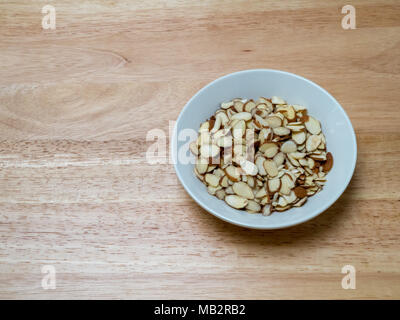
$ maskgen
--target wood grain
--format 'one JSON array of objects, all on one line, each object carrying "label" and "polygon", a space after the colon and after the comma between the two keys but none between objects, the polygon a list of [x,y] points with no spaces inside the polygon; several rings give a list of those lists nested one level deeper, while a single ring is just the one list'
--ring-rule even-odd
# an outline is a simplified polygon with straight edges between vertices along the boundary
[{"label": "wood grain", "polygon": [[[57,30],[43,30],[41,9],[48,1],[18,1],[0,2],[0,299],[119,298],[210,298],[279,299],[283,298],[400,299],[400,173],[400,90],[400,3],[394,0],[350,1],[357,11],[357,30],[341,29],[343,1],[161,1],[50,1],[57,11]],[[279,231],[258,231],[242,229],[217,220],[194,203],[179,183],[171,165],[156,166],[146,163],[146,133],[155,127],[168,132],[169,122],[175,120],[186,101],[200,88],[217,77],[235,71],[252,68],[269,68],[285,70],[305,76],[326,88],[344,106],[354,125],[359,147],[357,168],[353,180],[340,200],[318,218],[299,226]],[[357,290],[343,290],[341,268],[347,264],[355,266],[357,273]],[[44,291],[41,286],[43,265],[53,265],[57,272],[57,289]]]}]

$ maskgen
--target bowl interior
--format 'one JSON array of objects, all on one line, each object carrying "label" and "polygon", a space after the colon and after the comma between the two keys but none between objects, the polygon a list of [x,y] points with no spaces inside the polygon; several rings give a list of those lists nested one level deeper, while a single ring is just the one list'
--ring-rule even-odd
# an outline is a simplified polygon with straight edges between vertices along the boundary
[{"label": "bowl interior", "polygon": [[338,102],[326,91],[312,82],[299,76],[285,72],[273,70],[247,70],[225,76],[214,81],[199,91],[187,104],[181,113],[176,123],[174,135],[172,139],[172,152],[180,152],[188,148],[189,137],[180,138],[177,134],[188,128],[198,130],[200,123],[209,118],[219,107],[220,103],[238,97],[256,100],[260,96],[268,97],[277,96],[284,98],[288,103],[303,105],[308,108],[308,113],[320,120],[327,143],[327,150],[333,154],[334,164],[327,177],[327,182],[322,191],[309,198],[305,205],[299,208],[293,208],[285,212],[275,212],[271,215],[266,217],[259,214],[252,214],[231,208],[223,201],[207,193],[206,186],[196,178],[193,172],[193,164],[186,164],[176,161],[175,168],[179,178],[188,193],[206,210],[224,220],[245,227],[261,229],[275,229],[295,225],[313,218],[333,204],[346,188],[352,176],[355,167],[357,150],[355,135],[350,120]]}]

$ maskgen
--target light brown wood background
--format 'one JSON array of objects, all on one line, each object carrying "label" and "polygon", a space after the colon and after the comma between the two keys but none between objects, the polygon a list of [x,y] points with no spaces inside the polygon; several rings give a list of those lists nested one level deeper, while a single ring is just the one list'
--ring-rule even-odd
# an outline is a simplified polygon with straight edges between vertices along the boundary
[{"label": "light brown wood background", "polygon": [[[181,0],[161,1],[41,1],[22,0],[0,2],[0,298],[90,298],[225,298],[260,299],[337,298],[341,299],[400,298],[400,173],[400,4],[398,0],[344,1],[185,1]],[[300,74],[320,84],[335,96],[349,114],[356,132],[359,146],[357,168],[351,184],[340,200],[318,218],[299,226],[279,231],[256,231],[239,228],[220,221],[203,210],[187,195],[177,179],[172,165],[153,166],[146,163],[144,155],[151,143],[146,141],[146,133],[155,127],[168,131],[169,120],[175,120],[188,99],[205,84],[224,74],[249,68],[273,68]],[[50,3],[56,7],[56,30],[41,30],[41,7]],[[347,3],[356,7],[357,30],[343,30],[341,9]],[[341,268],[348,263],[357,269],[356,290],[343,290]],[[57,289],[43,291],[41,267],[52,264],[56,269]]]}]

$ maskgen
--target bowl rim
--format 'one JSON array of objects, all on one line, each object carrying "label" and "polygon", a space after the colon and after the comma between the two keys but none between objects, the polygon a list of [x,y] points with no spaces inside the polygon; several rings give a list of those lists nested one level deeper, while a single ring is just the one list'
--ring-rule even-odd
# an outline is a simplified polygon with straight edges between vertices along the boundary
[{"label": "bowl rim", "polygon": [[340,189],[332,199],[319,209],[315,211],[316,213],[303,219],[300,219],[284,223],[282,225],[264,226],[266,225],[260,226],[250,223],[245,223],[224,217],[215,210],[209,207],[198,199],[196,195],[192,192],[190,187],[186,184],[178,168],[178,162],[174,160],[174,168],[179,180],[186,191],[197,204],[216,217],[226,222],[245,228],[263,230],[271,230],[282,229],[295,226],[309,221],[318,216],[335,203],[344,192],[349,184],[354,174],[357,160],[357,142],[355,132],[349,117],[344,109],[341,105],[328,91],[312,81],[296,74],[285,71],[273,69],[249,69],[235,72],[224,75],[210,82],[195,93],[185,105],[181,111],[177,119],[174,127],[170,149],[171,154],[177,147],[177,127],[182,116],[192,102],[194,100],[204,91],[215,84],[226,79],[240,74],[256,72],[267,72],[284,74],[304,81],[315,87],[323,92],[337,104],[351,130],[352,141],[355,151],[353,155],[350,174],[346,177],[345,182]]}]

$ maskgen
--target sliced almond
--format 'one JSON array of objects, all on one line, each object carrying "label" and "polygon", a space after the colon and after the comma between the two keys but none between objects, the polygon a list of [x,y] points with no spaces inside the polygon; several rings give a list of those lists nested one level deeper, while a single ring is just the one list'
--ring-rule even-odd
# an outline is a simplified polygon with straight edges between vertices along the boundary
[{"label": "sliced almond", "polygon": [[237,195],[247,199],[254,199],[254,195],[251,188],[249,187],[247,183],[243,182],[235,182],[232,187],[234,191]]},{"label": "sliced almond", "polygon": [[274,177],[277,176],[278,172],[278,169],[276,164],[273,160],[267,159],[263,164],[264,167],[266,172],[267,172],[270,177]]},{"label": "sliced almond", "polygon": [[268,122],[260,116],[256,114],[254,116],[254,124],[258,127],[256,128],[261,129],[265,127],[269,126]]},{"label": "sliced almond", "polygon": [[259,104],[265,104],[267,102],[271,100],[264,97],[259,97],[257,101],[256,102],[257,106]]},{"label": "sliced almond", "polygon": [[252,100],[247,101],[244,105],[244,111],[247,112],[251,112],[256,106],[255,102]]},{"label": "sliced almond", "polygon": [[287,128],[294,132],[299,132],[305,129],[304,125],[300,122],[296,122],[298,123],[293,122],[289,124],[285,127]]},{"label": "sliced almond", "polygon": [[268,180],[268,191],[271,193],[277,192],[280,188],[281,184],[281,180],[278,178],[274,179],[272,179]]},{"label": "sliced almond", "polygon": [[270,113],[269,109],[267,105],[268,104],[262,103],[260,103],[256,105],[257,112],[260,111],[263,113],[259,114],[263,117],[264,117]]},{"label": "sliced almond", "polygon": [[220,185],[221,183],[221,186],[225,188],[229,186],[228,181],[229,178],[225,175],[221,180]]},{"label": "sliced almond", "polygon": [[266,100],[264,101],[266,102],[260,103],[261,104],[257,105],[257,109],[265,109],[265,110],[268,114],[272,113],[273,109],[273,105],[270,101]]},{"label": "sliced almond", "polygon": [[304,131],[301,131],[297,132],[293,132],[292,135],[292,139],[299,145],[303,144],[304,143],[306,139],[306,135]]},{"label": "sliced almond", "polygon": [[218,199],[223,200],[225,198],[226,194],[224,190],[223,189],[216,191],[216,193],[215,194]]},{"label": "sliced almond", "polygon": [[[289,170],[295,169],[296,168],[291,162],[288,156],[288,161],[285,162],[285,168]],[[283,171],[282,173],[284,173]]]},{"label": "sliced almond", "polygon": [[[255,188],[251,191],[253,191],[254,196],[256,196],[256,195],[259,190],[260,189]],[[255,197],[254,199],[252,200],[258,203],[262,202],[260,200],[260,199]]]},{"label": "sliced almond", "polygon": [[278,145],[275,143],[264,143],[264,144],[260,146],[259,151],[264,153],[264,155],[268,158],[272,158],[278,153],[279,149]]},{"label": "sliced almond", "polygon": [[265,205],[262,210],[262,214],[265,216],[267,216],[271,215],[272,211],[272,209],[270,205]]},{"label": "sliced almond", "polygon": [[199,141],[200,146],[203,145],[207,145],[211,143],[211,136],[209,132],[208,131],[205,131],[201,132],[200,137],[200,141]]},{"label": "sliced almond", "polygon": [[273,197],[272,198],[272,202],[276,202],[278,200],[279,194],[280,193],[274,193]]},{"label": "sliced almond", "polygon": [[307,159],[308,165],[308,166],[310,169],[314,169],[315,165],[315,161],[311,158],[309,158]]},{"label": "sliced almond", "polygon": [[224,137],[220,137],[216,142],[216,144],[220,147],[224,148],[228,148],[232,146],[232,137],[230,136],[222,136]]},{"label": "sliced almond", "polygon": [[294,182],[295,182],[297,178],[293,171],[297,169],[295,169],[291,171],[286,171],[285,174],[287,174],[292,181],[293,182],[293,186],[291,187],[294,187]]},{"label": "sliced almond", "polygon": [[283,207],[281,206],[276,206],[275,209],[276,211],[281,212],[285,211],[291,208],[291,207],[292,206],[288,205]]},{"label": "sliced almond", "polygon": [[234,106],[233,106],[235,110],[236,111],[238,112],[242,112],[243,110],[244,103],[241,101],[234,101]]},{"label": "sliced almond", "polygon": [[277,108],[277,112],[278,112],[282,113],[285,117],[286,118],[291,121],[295,120],[296,116],[296,114],[295,110],[292,106],[288,105],[290,106],[281,106]]},{"label": "sliced almond", "polygon": [[279,117],[275,115],[273,116],[269,116],[266,120],[267,123],[269,127],[274,128],[280,127],[282,124],[282,119]]},{"label": "sliced almond", "polygon": [[307,200],[307,196],[301,199],[292,206],[294,207],[299,207],[303,205]]},{"label": "sliced almond", "polygon": [[212,195],[215,195],[217,191],[222,189],[222,187],[220,186],[215,187],[210,185],[207,188],[207,192]]},{"label": "sliced almond", "polygon": [[212,135],[213,140],[216,141],[222,137],[224,137],[228,132],[227,133],[225,129],[221,129],[217,131]]},{"label": "sliced almond", "polygon": [[258,137],[262,145],[265,141],[266,141],[270,132],[270,129],[268,128],[263,128],[259,133]]},{"label": "sliced almond", "polygon": [[234,125],[232,130],[233,136],[235,139],[242,138],[244,134],[246,128],[246,124],[244,120],[240,120]]},{"label": "sliced almond", "polygon": [[263,157],[257,157],[256,160],[256,165],[258,169],[259,174],[264,175],[266,175],[267,174],[263,165],[265,160],[265,158]]},{"label": "sliced almond", "polygon": [[297,150],[300,152],[305,152],[306,150],[305,143],[301,145],[298,145]]},{"label": "sliced almond", "polygon": [[210,127],[210,123],[207,121],[205,122],[204,122],[200,125],[199,132],[208,132]]},{"label": "sliced almond", "polygon": [[311,154],[308,156],[314,160],[319,161],[326,161],[326,154],[324,153],[320,154]]},{"label": "sliced almond", "polygon": [[278,128],[274,128],[273,131],[276,135],[283,136],[289,135],[291,131],[290,130],[290,129],[283,127],[276,127]]},{"label": "sliced almond", "polygon": [[264,189],[266,188],[261,188],[258,192],[257,190],[257,194],[256,192],[255,198],[262,198],[268,195],[266,190]]},{"label": "sliced almond", "polygon": [[315,180],[316,185],[321,187],[325,185],[326,181],[327,180],[322,179],[319,179]]},{"label": "sliced almond", "polygon": [[199,155],[199,153],[198,146],[196,141],[194,141],[189,144],[189,148],[192,153],[193,154],[197,156]]},{"label": "sliced almond", "polygon": [[310,187],[312,188],[308,188],[307,191],[307,196],[311,196],[315,194],[319,189],[318,187]]},{"label": "sliced almond", "polygon": [[306,155],[306,153],[299,152],[295,151],[297,152],[290,153],[290,156],[294,157],[293,158],[298,160],[304,158]]},{"label": "sliced almond", "polygon": [[291,155],[294,153],[291,153],[287,154],[288,159],[293,166],[295,167],[299,167],[300,165],[300,164],[297,159],[296,159]]},{"label": "sliced almond", "polygon": [[217,187],[219,185],[220,177],[217,176],[213,174],[209,173],[208,172],[205,176],[205,181],[210,185],[214,187]]},{"label": "sliced almond", "polygon": [[279,196],[278,202],[278,206],[283,207],[287,206],[288,204],[288,203],[284,197],[282,195],[280,198]]},{"label": "sliced almond", "polygon": [[212,158],[216,157],[219,153],[220,152],[220,148],[216,145],[212,144],[207,145],[206,143],[206,145],[202,145],[200,149],[201,156],[204,158]]},{"label": "sliced almond", "polygon": [[302,111],[306,110],[306,107],[305,106],[297,105],[292,105],[296,112],[301,111]]},{"label": "sliced almond", "polygon": [[258,174],[258,169],[256,165],[250,161],[246,160],[242,160],[241,162],[240,160],[240,165],[242,169],[247,175],[254,176]]},{"label": "sliced almond", "polygon": [[248,129],[255,130],[259,130],[260,128],[255,125],[253,121],[247,121],[246,124],[246,128]]},{"label": "sliced almond", "polygon": [[282,152],[280,152],[276,154],[273,159],[275,162],[277,166],[278,166],[282,165],[285,161],[285,154]]},{"label": "sliced almond", "polygon": [[246,153],[246,146],[239,141],[237,142],[235,142],[235,144],[233,148],[233,152],[235,157],[242,156],[244,156]]},{"label": "sliced almond", "polygon": [[250,188],[254,188],[255,186],[255,180],[253,176],[248,176],[247,179],[247,184],[248,184]]},{"label": "sliced almond", "polygon": [[307,140],[306,143],[306,149],[308,152],[312,152],[312,151],[316,150],[321,142],[321,137],[317,135],[310,135]]},{"label": "sliced almond", "polygon": [[221,123],[222,126],[226,126],[228,124],[229,120],[228,116],[227,115],[224,111],[223,111],[216,113],[216,118],[220,119]]},{"label": "sliced almond", "polygon": [[233,120],[242,120],[247,121],[251,119],[252,117],[251,113],[247,112],[240,112],[235,114],[230,118]]},{"label": "sliced almond", "polygon": [[279,117],[281,119],[282,123],[284,122],[286,118],[284,116],[282,113],[274,113],[274,116]]},{"label": "sliced almond", "polygon": [[293,181],[291,179],[287,174],[284,174],[281,179],[281,186],[279,191],[280,193],[285,195],[289,195],[290,192],[294,185]]},{"label": "sliced almond", "polygon": [[233,116],[232,115],[236,113],[236,112],[233,107],[228,109],[227,108],[226,112],[229,119]]},{"label": "sliced almond", "polygon": [[298,186],[293,189],[293,190],[296,196],[301,199],[307,196],[307,194],[306,189],[300,186]]},{"label": "sliced almond", "polygon": [[323,165],[323,171],[326,173],[330,171],[333,165],[333,157],[331,153],[329,151],[326,155],[326,160],[324,164]]},{"label": "sliced almond", "polygon": [[297,147],[296,143],[292,140],[287,140],[289,141],[284,142],[281,147],[281,151],[285,153],[291,153],[297,151]]},{"label": "sliced almond", "polygon": [[240,180],[240,172],[238,168],[232,165],[229,166],[225,168],[225,172],[227,176],[231,181],[236,182]]},{"label": "sliced almond", "polygon": [[208,163],[205,159],[199,158],[196,162],[196,169],[199,174],[203,174],[207,172],[208,167]]},{"label": "sliced almond", "polygon": [[308,120],[305,123],[306,128],[310,133],[314,135],[318,135],[321,131],[321,128],[320,123],[318,120],[311,116],[308,116]]},{"label": "sliced almond", "polygon": [[[221,127],[222,123],[221,124],[221,119],[220,117],[216,117],[216,119],[214,121],[213,125],[210,124],[210,132],[213,133],[217,132]],[[211,124],[211,119],[210,122]]]},{"label": "sliced almond", "polygon": [[298,199],[296,195],[292,189],[289,194],[290,195],[283,195],[284,198],[288,204],[292,204],[293,203]]},{"label": "sliced almond", "polygon": [[264,197],[260,200],[260,204],[263,205],[263,206],[271,203],[271,201],[268,195]]},{"label": "sliced almond", "polygon": [[310,168],[306,167],[304,167],[306,174],[307,175],[312,175],[313,173],[313,172]]},{"label": "sliced almond", "polygon": [[246,206],[246,210],[249,210],[251,212],[257,213],[261,211],[261,208],[260,203],[259,205],[256,201],[250,200],[249,200],[247,205]]},{"label": "sliced almond", "polygon": [[248,204],[248,200],[239,196],[235,195],[227,195],[225,198],[225,202],[230,206],[234,208],[239,209],[243,208]]},{"label": "sliced almond", "polygon": [[286,104],[285,100],[284,100],[281,98],[276,96],[272,96],[271,101],[274,104],[283,105],[281,104]]},{"label": "sliced almond", "polygon": [[233,190],[232,186],[227,186],[229,187],[225,188],[225,193],[229,195],[234,195],[235,193]]},{"label": "sliced almond", "polygon": [[225,102],[221,103],[221,108],[223,109],[227,109],[233,106],[234,105],[233,101],[228,101],[230,102]]}]

